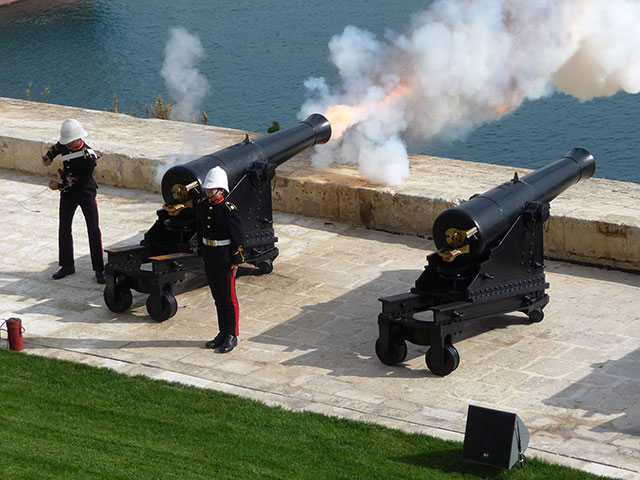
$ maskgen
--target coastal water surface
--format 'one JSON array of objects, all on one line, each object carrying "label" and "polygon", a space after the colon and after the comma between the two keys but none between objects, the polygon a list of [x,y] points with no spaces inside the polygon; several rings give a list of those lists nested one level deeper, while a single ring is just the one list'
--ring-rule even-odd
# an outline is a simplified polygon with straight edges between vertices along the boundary
[{"label": "coastal water surface", "polygon": [[[380,0],[307,2],[295,0],[285,2],[184,0],[23,0],[0,8],[0,96],[112,111],[114,92],[121,111],[143,117],[158,95],[169,96],[161,71],[171,28],[180,26],[201,40],[204,56],[196,66],[210,85],[200,107],[207,113],[210,124],[262,132],[275,120],[285,127],[294,124],[307,93],[303,83],[308,77],[325,77],[330,85],[338,82],[336,69],[329,59],[328,42],[349,24],[370,31],[381,39],[389,29],[400,33],[408,27],[414,14],[429,6],[430,1],[406,0],[395,2]],[[640,96],[623,93],[582,103],[570,96],[558,94],[540,100],[525,102],[520,108],[498,121],[478,128],[464,139],[449,143],[414,144],[409,146],[409,152],[536,169],[560,157],[575,145],[586,148],[594,154],[598,165],[596,176],[640,183],[640,126]]]}]

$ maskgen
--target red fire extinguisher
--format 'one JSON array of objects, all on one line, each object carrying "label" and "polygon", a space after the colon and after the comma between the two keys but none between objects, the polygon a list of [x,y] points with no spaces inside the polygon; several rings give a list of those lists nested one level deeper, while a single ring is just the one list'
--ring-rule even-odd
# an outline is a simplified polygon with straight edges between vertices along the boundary
[{"label": "red fire extinguisher", "polygon": [[23,336],[24,329],[19,318],[9,318],[2,324],[4,325],[6,324],[8,336],[9,347],[11,350],[15,350],[20,351],[24,349]]}]

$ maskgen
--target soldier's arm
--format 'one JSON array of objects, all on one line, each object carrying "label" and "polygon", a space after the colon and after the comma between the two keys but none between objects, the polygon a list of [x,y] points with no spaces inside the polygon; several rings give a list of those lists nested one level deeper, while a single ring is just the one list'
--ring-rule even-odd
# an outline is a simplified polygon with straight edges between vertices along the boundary
[{"label": "soldier's arm", "polygon": [[49,148],[42,157],[42,161],[45,166],[47,166],[51,164],[53,160],[60,152],[59,147],[59,143],[57,143],[53,145],[49,147]]},{"label": "soldier's arm", "polygon": [[229,210],[228,220],[228,224],[231,238],[232,256],[231,260],[232,264],[237,265],[244,263],[245,260],[243,247],[244,239],[244,228],[243,223],[236,206],[230,202],[226,202],[226,205]]},{"label": "soldier's arm", "polygon": [[197,242],[196,251],[198,256],[203,257],[203,249],[202,245],[203,234],[201,225],[200,220],[199,205],[203,200],[201,199],[198,203],[195,208],[196,236]]}]

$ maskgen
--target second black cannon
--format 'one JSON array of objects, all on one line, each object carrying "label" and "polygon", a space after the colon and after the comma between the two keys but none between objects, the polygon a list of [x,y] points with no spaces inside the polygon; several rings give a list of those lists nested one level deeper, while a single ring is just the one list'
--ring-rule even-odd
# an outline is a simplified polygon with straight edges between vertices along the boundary
[{"label": "second black cannon", "polygon": [[433,222],[433,237],[437,251],[427,256],[427,265],[409,292],[382,298],[382,311],[378,316],[379,335],[375,347],[378,358],[387,365],[394,365],[405,360],[407,353],[407,342],[429,346],[425,359],[428,368],[436,375],[446,376],[459,366],[460,356],[453,344],[460,336],[466,322],[511,312],[523,312],[532,323],[543,320],[543,309],[549,301],[544,270],[543,223],[549,218],[550,202],[563,191],[580,181],[590,178],[595,170],[595,159],[586,149],[573,148],[562,158],[521,178],[515,175],[513,179],[482,194],[472,196],[467,202],[444,211]]}]

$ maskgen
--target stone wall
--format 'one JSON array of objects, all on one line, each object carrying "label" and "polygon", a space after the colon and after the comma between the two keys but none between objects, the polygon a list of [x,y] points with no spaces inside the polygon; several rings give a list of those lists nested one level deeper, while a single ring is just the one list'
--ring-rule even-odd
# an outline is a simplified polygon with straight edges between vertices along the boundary
[{"label": "stone wall", "polygon": [[[246,132],[234,129],[152,119],[133,118],[127,115],[4,98],[0,98],[0,168],[11,169],[46,177],[52,176],[60,165],[59,159],[50,167],[43,167],[39,158],[47,147],[57,140],[61,121],[69,117],[77,118],[89,133],[86,141],[102,156],[95,174],[99,183],[159,192],[159,180],[169,167],[242,141]],[[342,166],[320,171],[311,166],[309,151],[293,158],[278,168],[273,190],[274,209],[392,232],[430,236],[432,223],[442,210],[460,204],[474,194],[483,192],[512,178],[516,170],[521,177],[530,170],[424,156],[411,156],[410,178],[397,187],[373,185],[359,177],[356,166]],[[548,257],[616,268],[640,271],[640,185],[594,178],[575,185],[551,202],[551,218],[545,226],[545,250]],[[550,152],[548,162],[563,157],[564,152]]]}]

